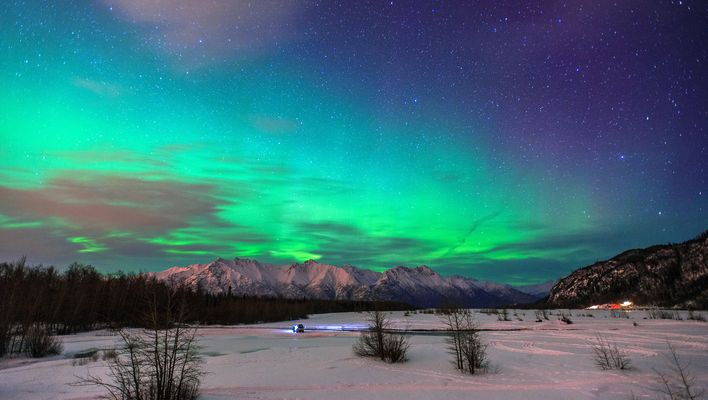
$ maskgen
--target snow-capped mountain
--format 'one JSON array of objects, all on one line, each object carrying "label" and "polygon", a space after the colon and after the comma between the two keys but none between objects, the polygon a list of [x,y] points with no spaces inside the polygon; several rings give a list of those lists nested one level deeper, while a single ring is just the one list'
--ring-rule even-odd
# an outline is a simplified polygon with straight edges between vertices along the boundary
[{"label": "snow-capped mountain", "polygon": [[382,300],[399,301],[420,307],[433,307],[447,304],[471,307],[492,307],[515,303],[527,303],[535,301],[535,297],[517,290],[510,286],[476,280],[459,276],[443,277],[425,265],[416,268],[396,267],[381,273],[348,265],[341,267],[319,263],[311,260],[301,264],[281,265],[264,264],[254,260],[237,258],[232,260],[219,259],[206,264],[195,264],[184,267],[173,267],[154,274],[158,280],[177,285],[183,284],[217,294],[231,292],[235,295],[279,296],[291,298],[308,298],[354,300]]}]

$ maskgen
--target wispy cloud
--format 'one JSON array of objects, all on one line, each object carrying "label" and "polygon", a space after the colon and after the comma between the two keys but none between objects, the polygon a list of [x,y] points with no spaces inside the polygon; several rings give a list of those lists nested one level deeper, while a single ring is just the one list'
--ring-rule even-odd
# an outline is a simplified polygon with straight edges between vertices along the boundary
[{"label": "wispy cloud", "polygon": [[248,1],[244,0],[210,0],[204,1],[182,0],[104,0],[105,5],[127,22],[144,26],[145,41],[159,51],[165,52],[172,56],[183,69],[197,68],[226,59],[240,59],[264,52],[281,45],[293,39],[297,31],[297,18],[308,5],[298,1],[287,2],[271,0]]},{"label": "wispy cloud", "polygon": [[501,211],[495,211],[479,218],[473,221],[468,229],[464,235],[452,246],[441,256],[444,258],[455,252],[458,249],[466,244],[471,235],[481,227],[484,224],[493,220],[498,217],[501,213]]},{"label": "wispy cloud", "polygon": [[100,231],[109,229],[135,231],[161,231],[182,226],[193,217],[199,217],[212,214],[220,202],[216,198],[209,196],[212,188],[207,185],[191,184],[174,181],[147,181],[139,179],[97,174],[86,174],[82,177],[61,176],[51,179],[46,185],[36,189],[14,189],[0,186],[0,210],[16,218],[60,218],[68,224],[92,231]]},{"label": "wispy cloud", "polygon": [[73,79],[73,84],[78,87],[89,91],[99,96],[111,97],[116,97],[120,95],[122,90],[118,85],[102,81],[95,80],[86,78],[77,78],[79,77]]}]

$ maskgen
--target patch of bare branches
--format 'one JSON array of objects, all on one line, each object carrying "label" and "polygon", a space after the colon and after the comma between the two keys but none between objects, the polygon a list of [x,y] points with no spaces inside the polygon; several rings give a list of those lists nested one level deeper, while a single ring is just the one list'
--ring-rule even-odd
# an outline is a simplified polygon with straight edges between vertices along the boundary
[{"label": "patch of bare branches", "polygon": [[669,354],[665,356],[668,364],[668,370],[664,371],[654,370],[658,376],[660,384],[655,391],[661,395],[660,399],[673,400],[695,400],[703,398],[705,392],[703,388],[699,387],[694,376],[689,371],[690,365],[679,358],[674,347],[668,341],[667,343]]},{"label": "patch of bare branches", "polygon": [[549,312],[545,309],[540,309],[535,311],[536,321],[537,322],[542,322],[545,318],[545,320],[549,320],[548,313]]},{"label": "patch of bare branches", "polygon": [[478,329],[478,325],[471,310],[461,309],[452,309],[443,316],[443,321],[447,327],[449,334],[447,341],[449,352],[454,356],[453,363],[457,369],[472,374],[484,372],[488,369],[488,362],[486,352],[486,346],[481,340]]},{"label": "patch of bare branches", "polygon": [[592,347],[595,365],[604,370],[625,370],[631,368],[631,363],[626,353],[619,348],[616,343],[611,342],[599,333],[597,333],[595,339],[595,343]]},{"label": "patch of bare branches", "polygon": [[362,332],[359,338],[353,346],[353,350],[356,355],[364,357],[375,357],[389,363],[403,362],[406,361],[406,355],[407,351],[410,346],[405,336],[389,332],[390,324],[385,312],[376,310],[369,313],[369,327],[368,331]]},{"label": "patch of bare branches", "polygon": [[117,330],[123,345],[107,360],[109,368],[108,379],[92,375],[76,383],[80,385],[95,385],[105,389],[104,399],[119,400],[183,400],[194,399],[198,396],[200,381],[203,374],[201,366],[202,361],[198,353],[197,328],[188,326],[184,322],[186,318],[186,301],[175,301],[172,293],[168,293],[161,303],[156,295],[150,303],[146,318],[148,327],[135,332],[124,329]]}]

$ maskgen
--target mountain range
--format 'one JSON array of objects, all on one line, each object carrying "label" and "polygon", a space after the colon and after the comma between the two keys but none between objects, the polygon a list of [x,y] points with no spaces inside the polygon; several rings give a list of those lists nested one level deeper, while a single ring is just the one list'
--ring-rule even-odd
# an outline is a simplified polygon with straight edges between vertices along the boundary
[{"label": "mountain range", "polygon": [[272,296],[291,298],[312,298],[336,300],[371,300],[404,302],[416,307],[435,307],[446,304],[468,307],[496,307],[511,304],[532,303],[542,296],[522,292],[511,286],[477,280],[460,276],[443,277],[425,265],[413,268],[398,266],[381,273],[348,265],[341,267],[309,261],[287,265],[264,264],[254,260],[237,258],[229,261],[221,258],[209,263],[189,265],[185,267],[174,267],[153,274],[157,279],[176,285],[185,285],[215,294],[230,292],[235,295]]},{"label": "mountain range", "polygon": [[157,279],[177,285],[185,285],[216,294],[230,292],[239,295],[348,300],[375,300],[404,302],[416,307],[435,307],[446,304],[468,307],[496,307],[514,304],[534,303],[547,296],[545,303],[553,307],[586,307],[593,304],[611,303],[629,300],[641,305],[708,308],[708,231],[691,240],[676,244],[657,245],[643,249],[628,250],[606,261],[601,261],[577,270],[556,282],[551,281],[536,285],[515,287],[458,276],[443,277],[425,265],[413,268],[398,266],[380,273],[347,265],[341,267],[310,261],[286,265],[265,264],[254,260],[236,258],[232,260],[218,259],[209,263],[170,268],[153,274]]}]

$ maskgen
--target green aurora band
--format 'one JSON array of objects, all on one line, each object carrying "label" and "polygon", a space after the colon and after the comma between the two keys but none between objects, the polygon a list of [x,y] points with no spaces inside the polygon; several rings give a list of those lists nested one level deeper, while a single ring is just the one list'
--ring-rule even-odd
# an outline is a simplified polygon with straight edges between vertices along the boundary
[{"label": "green aurora band", "polygon": [[309,260],[381,270],[398,265],[426,264],[445,274],[460,274],[515,284],[535,283],[555,277],[630,245],[649,244],[647,236],[614,241],[625,235],[608,202],[590,189],[591,172],[567,174],[550,169],[546,163],[522,163],[494,138],[499,134],[489,121],[471,121],[456,114],[441,116],[439,106],[414,104],[393,108],[376,101],[375,88],[344,79],[323,86],[317,61],[294,57],[288,51],[258,52],[210,63],[209,52],[180,55],[155,44],[148,27],[104,7],[91,8],[90,18],[78,18],[76,4],[64,11],[39,2],[30,13],[3,4],[0,71],[0,255],[6,258],[28,255],[31,261],[59,264],[75,260],[92,263],[104,270],[154,270],[221,257],[247,257],[277,264]]}]

